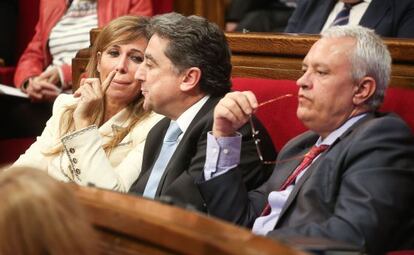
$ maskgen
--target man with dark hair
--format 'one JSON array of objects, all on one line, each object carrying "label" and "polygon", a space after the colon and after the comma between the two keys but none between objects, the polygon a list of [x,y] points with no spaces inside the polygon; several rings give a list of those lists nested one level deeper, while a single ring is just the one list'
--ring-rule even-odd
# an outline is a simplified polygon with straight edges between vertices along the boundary
[{"label": "man with dark hair", "polygon": [[[132,185],[130,192],[137,193],[149,198],[156,198],[167,196],[180,203],[190,204],[200,211],[206,211],[205,204],[193,180],[202,173],[205,160],[207,132],[211,130],[213,122],[213,110],[218,101],[231,89],[230,75],[231,71],[230,51],[224,33],[215,25],[203,18],[195,16],[185,17],[175,12],[154,17],[150,23],[152,35],[145,53],[145,58],[136,74],[136,78],[142,82],[142,92],[145,98],[144,107],[166,116],[149,132],[144,150],[142,169],[137,181]],[[241,165],[244,185],[250,190],[264,182],[268,177],[272,168],[262,167],[249,126],[245,125],[238,130],[243,136],[243,145]],[[262,140],[270,157],[275,154],[270,138],[257,120],[256,123],[263,133]],[[224,144],[224,150],[228,150]]]}]

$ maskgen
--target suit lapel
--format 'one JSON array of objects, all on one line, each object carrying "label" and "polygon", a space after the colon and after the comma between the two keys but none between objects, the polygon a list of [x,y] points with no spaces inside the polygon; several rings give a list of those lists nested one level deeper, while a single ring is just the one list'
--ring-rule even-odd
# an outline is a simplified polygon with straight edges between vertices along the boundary
[{"label": "suit lapel", "polygon": [[[296,197],[302,187],[306,181],[311,175],[313,171],[318,171],[314,168],[318,168],[318,165],[322,163],[324,159],[329,152],[335,145],[348,136],[356,129],[362,125],[368,120],[373,118],[374,114],[369,113],[369,114],[361,119],[352,126],[339,137],[335,141],[328,149],[325,153],[320,156],[306,171],[295,185],[295,186],[284,205],[280,214],[279,219],[276,225],[276,227],[279,225],[284,214],[290,206]],[[303,152],[306,153],[310,148],[313,144],[307,148],[307,150]]]},{"label": "suit lapel", "polygon": [[221,98],[214,97],[210,97],[206,102],[199,111],[191,122],[189,126],[183,136],[175,151],[166,167],[157,190],[156,195],[159,196],[164,189],[168,188],[169,184],[173,182],[183,171],[188,169],[190,163],[187,157],[191,157],[194,153],[197,148],[197,143],[203,130],[205,126],[203,118],[212,119],[212,112],[215,106]]},{"label": "suit lapel", "polygon": [[318,13],[321,15],[314,15],[315,19],[313,24],[307,24],[307,26],[310,30],[309,29],[309,33],[314,34],[319,34],[321,31],[329,15],[336,3],[336,1],[334,0],[324,0],[322,1],[314,1],[315,7],[311,9],[313,10],[310,12],[314,13]]},{"label": "suit lapel", "polygon": [[368,27],[374,30],[387,13],[391,7],[390,1],[384,0],[386,1],[379,1],[373,0],[369,5],[366,11],[362,17],[359,23],[361,25],[365,27]]}]

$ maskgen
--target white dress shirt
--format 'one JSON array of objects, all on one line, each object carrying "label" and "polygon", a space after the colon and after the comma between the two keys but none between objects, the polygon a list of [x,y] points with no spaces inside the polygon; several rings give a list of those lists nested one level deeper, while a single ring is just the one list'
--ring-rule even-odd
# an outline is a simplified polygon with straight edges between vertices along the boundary
[{"label": "white dress shirt", "polygon": [[178,143],[180,142],[183,136],[191,123],[199,111],[207,101],[209,98],[208,94],[196,103],[194,104],[179,116],[176,121],[178,125],[182,131],[182,134],[177,138]]},{"label": "white dress shirt", "polygon": [[[364,1],[352,7],[350,11],[349,21],[348,25],[358,25],[361,19],[368,7],[371,2],[371,0],[364,0]],[[322,31],[323,31],[329,28],[333,22],[338,13],[341,11],[344,6],[344,4],[342,1],[338,1],[332,10],[327,19],[323,27]]]},{"label": "white dress shirt", "polygon": [[[279,218],[281,212],[291,192],[294,188],[295,183],[300,179],[307,170],[322,154],[319,154],[312,162],[312,163],[299,174],[294,182],[284,190],[280,191],[273,191],[269,194],[268,198],[268,202],[271,207],[271,212],[267,215],[258,217],[255,221],[252,230],[253,233],[260,235],[266,235],[270,231],[274,229],[277,222]],[[354,117],[348,120],[340,127],[328,135],[325,139],[319,138],[315,145],[318,146],[322,145],[326,145],[330,146],[347,130],[360,119],[367,114],[363,114]]]}]

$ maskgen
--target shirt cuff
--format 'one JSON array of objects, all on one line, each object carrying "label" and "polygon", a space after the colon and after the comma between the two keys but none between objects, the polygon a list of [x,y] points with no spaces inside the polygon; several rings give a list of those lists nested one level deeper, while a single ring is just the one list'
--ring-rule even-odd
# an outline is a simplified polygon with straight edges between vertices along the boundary
[{"label": "shirt cuff", "polygon": [[210,131],[207,135],[207,141],[206,162],[204,168],[204,177],[206,181],[212,178],[220,175],[225,173],[239,164],[240,160],[241,143],[242,139],[242,135],[239,133],[232,137],[221,137],[216,139]]}]

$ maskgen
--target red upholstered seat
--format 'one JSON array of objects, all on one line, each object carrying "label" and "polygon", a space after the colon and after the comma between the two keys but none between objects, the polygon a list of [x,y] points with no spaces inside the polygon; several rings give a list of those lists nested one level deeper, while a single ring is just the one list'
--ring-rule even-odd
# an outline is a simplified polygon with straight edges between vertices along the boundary
[{"label": "red upholstered seat", "polygon": [[[34,34],[35,30],[35,26],[37,22],[38,18],[38,12],[39,8],[40,0],[19,0],[19,11],[16,37],[16,47],[10,50],[14,51],[15,60],[17,64],[18,59],[23,52],[29,42],[32,38]],[[15,66],[8,66],[4,67],[0,67],[0,83],[8,85],[13,85],[13,79],[15,70]]]},{"label": "red upholstered seat", "polygon": [[257,112],[256,114],[268,131],[277,150],[280,150],[286,142],[306,130],[306,129],[296,116],[297,100],[296,94],[297,96],[298,87],[295,81],[289,80],[279,80],[255,78],[238,78],[236,77],[232,79],[233,83],[233,90],[243,91],[248,90],[252,91],[256,96],[259,102],[259,103],[286,94],[293,94],[293,97],[286,98],[279,101],[262,106]]},{"label": "red upholstered seat", "polygon": [[[285,144],[288,141],[306,130],[303,124],[296,118],[297,97],[283,99],[275,103],[269,104],[260,108],[256,114],[263,123],[271,136],[276,149],[280,150]],[[259,103],[289,93],[297,95],[298,87],[295,81],[289,80],[279,80],[255,78],[236,78],[231,79],[233,80],[233,89],[241,91],[250,90],[257,96]],[[383,105],[380,110],[387,112],[394,112],[401,116],[406,121],[414,132],[414,115],[411,110],[414,109],[414,89],[390,87],[387,91]]]},{"label": "red upholstered seat", "polygon": [[403,251],[398,251],[388,252],[387,255],[414,255],[414,250],[407,250]]},{"label": "red upholstered seat", "polygon": [[35,138],[16,138],[14,139],[8,139],[0,140],[0,166],[4,164],[12,163],[17,160],[20,155],[26,151],[35,140]]},{"label": "red upholstered seat", "polygon": [[414,89],[402,88],[390,87],[386,92],[385,99],[383,104],[380,110],[386,112],[395,112],[405,120],[414,132],[414,116],[413,112],[414,106]]},{"label": "red upholstered seat", "polygon": [[[290,93],[296,96],[284,99],[261,107],[256,114],[263,123],[271,136],[276,149],[280,150],[288,141],[306,130],[303,124],[296,118],[297,99],[296,97],[298,89],[295,81],[289,80],[279,80],[255,78],[243,78],[233,77],[233,89],[241,91],[250,90],[254,92],[260,102],[262,102],[283,95]],[[414,114],[411,113],[414,108],[414,89],[396,88],[391,86],[387,91],[384,103],[380,110],[394,112],[398,114],[408,123],[412,130],[414,130]],[[35,139],[19,139],[8,141],[0,141],[0,163],[11,162],[15,160]]]},{"label": "red upholstered seat", "polygon": [[173,5],[174,1],[172,0],[152,0],[153,5],[154,15],[159,14],[168,13],[173,11]]}]

